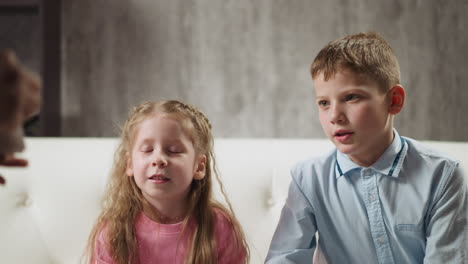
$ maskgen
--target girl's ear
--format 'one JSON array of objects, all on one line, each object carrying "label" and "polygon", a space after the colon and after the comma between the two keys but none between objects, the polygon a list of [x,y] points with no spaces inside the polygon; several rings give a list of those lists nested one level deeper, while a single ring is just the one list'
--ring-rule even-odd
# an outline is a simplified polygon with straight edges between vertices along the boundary
[{"label": "girl's ear", "polygon": [[404,87],[400,85],[395,85],[389,90],[391,101],[389,108],[389,113],[395,115],[399,113],[403,108],[405,100],[406,94]]},{"label": "girl's ear", "polygon": [[196,165],[194,175],[193,179],[194,178],[196,180],[201,180],[205,177],[206,173],[206,164],[207,160],[206,155],[201,155]]},{"label": "girl's ear", "polygon": [[131,157],[129,153],[127,152],[125,156],[126,160],[126,172],[127,176],[131,177],[135,175],[134,174],[132,166]]}]

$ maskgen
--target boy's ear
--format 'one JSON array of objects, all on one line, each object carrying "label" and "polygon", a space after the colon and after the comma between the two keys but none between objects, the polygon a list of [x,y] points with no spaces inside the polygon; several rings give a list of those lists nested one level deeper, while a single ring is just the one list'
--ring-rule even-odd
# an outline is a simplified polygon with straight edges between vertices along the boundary
[{"label": "boy's ear", "polygon": [[402,109],[404,105],[405,101],[406,93],[404,87],[400,85],[394,85],[389,91],[390,100],[391,100],[389,107],[389,113],[395,115],[399,113]]},{"label": "boy's ear", "polygon": [[131,177],[135,175],[134,174],[132,166],[130,154],[127,152],[125,157],[126,159],[126,172],[127,176]]},{"label": "boy's ear", "polygon": [[202,155],[199,159],[196,165],[194,176],[195,181],[196,180],[200,180],[204,178],[206,174],[206,164],[207,160],[206,155]]}]

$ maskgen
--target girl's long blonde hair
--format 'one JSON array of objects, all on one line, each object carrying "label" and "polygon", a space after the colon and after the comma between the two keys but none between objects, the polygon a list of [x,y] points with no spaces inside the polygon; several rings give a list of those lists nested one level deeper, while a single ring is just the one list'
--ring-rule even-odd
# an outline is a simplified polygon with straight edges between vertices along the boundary
[{"label": "girl's long blonde hair", "polygon": [[[201,180],[193,180],[187,201],[189,205],[187,214],[184,220],[184,232],[188,232],[185,228],[192,217],[197,224],[191,239],[188,253],[186,257],[186,263],[203,264],[217,263],[217,244],[214,231],[216,217],[215,210],[220,210],[231,222],[236,241],[230,241],[239,248],[234,252],[245,251],[245,263],[248,263],[249,255],[249,249],[242,229],[234,214],[232,207],[225,193],[217,171],[213,146],[213,139],[210,122],[203,113],[193,106],[174,100],[154,102],[145,102],[132,110],[121,131],[121,141],[115,153],[113,170],[103,200],[103,210],[93,228],[89,238],[85,255],[88,262],[94,261],[96,250],[96,243],[100,234],[105,226],[107,233],[107,249],[117,264],[139,264],[138,250],[134,225],[136,217],[143,209],[146,203],[140,190],[136,184],[133,177],[128,177],[126,173],[127,156],[131,151],[133,140],[137,127],[142,121],[156,113],[166,114],[179,120],[193,143],[196,153],[207,157],[205,177]],[[228,208],[224,206],[213,198],[212,173],[218,182]]]}]

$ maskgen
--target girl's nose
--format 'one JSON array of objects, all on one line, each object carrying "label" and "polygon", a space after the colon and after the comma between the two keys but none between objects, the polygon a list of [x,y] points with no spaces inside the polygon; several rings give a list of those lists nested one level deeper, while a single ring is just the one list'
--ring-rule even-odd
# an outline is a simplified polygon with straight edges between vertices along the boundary
[{"label": "girl's nose", "polygon": [[152,166],[155,167],[163,168],[167,166],[167,161],[163,155],[158,155],[152,163]]}]

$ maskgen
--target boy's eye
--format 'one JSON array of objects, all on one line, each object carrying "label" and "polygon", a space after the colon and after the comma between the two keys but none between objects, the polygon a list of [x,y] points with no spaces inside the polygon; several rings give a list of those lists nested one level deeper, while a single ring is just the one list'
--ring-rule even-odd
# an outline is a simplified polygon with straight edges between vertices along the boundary
[{"label": "boy's eye", "polygon": [[329,105],[329,102],[324,100],[322,100],[318,101],[319,108],[320,107],[325,107]]},{"label": "boy's eye", "polygon": [[345,100],[348,101],[352,101],[360,98],[360,96],[356,94],[348,94],[350,95],[346,95]]}]

